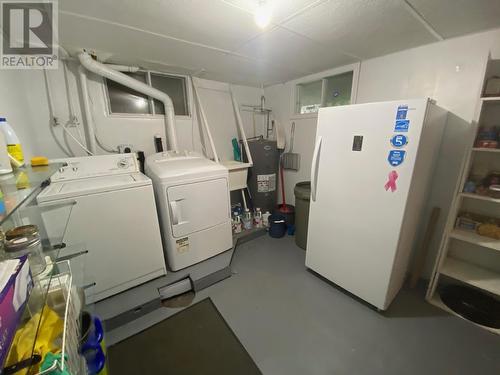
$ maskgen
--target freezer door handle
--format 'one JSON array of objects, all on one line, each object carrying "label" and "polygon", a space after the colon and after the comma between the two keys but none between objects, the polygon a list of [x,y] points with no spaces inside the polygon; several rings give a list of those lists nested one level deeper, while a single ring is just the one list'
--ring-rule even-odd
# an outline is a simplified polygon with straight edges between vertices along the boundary
[{"label": "freezer door handle", "polygon": [[322,136],[319,136],[317,139],[314,150],[312,163],[311,170],[311,181],[312,179],[311,188],[311,196],[313,201],[316,201],[317,187],[317,181],[318,175],[317,177],[318,172],[319,164],[318,166],[319,160],[319,156],[321,149],[322,140]]}]

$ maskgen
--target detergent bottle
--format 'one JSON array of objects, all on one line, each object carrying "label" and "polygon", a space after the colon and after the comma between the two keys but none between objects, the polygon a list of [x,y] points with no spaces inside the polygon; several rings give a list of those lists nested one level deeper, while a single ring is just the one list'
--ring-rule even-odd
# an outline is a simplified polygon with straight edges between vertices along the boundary
[{"label": "detergent bottle", "polygon": [[0,175],[7,174],[12,172],[12,168],[7,148],[7,146],[3,132],[0,131]]},{"label": "detergent bottle", "polygon": [[12,127],[7,123],[6,118],[0,116],[0,129],[4,135],[7,146],[7,149],[10,156],[17,160],[20,165],[24,165],[24,157],[23,153],[19,139],[16,134]]}]

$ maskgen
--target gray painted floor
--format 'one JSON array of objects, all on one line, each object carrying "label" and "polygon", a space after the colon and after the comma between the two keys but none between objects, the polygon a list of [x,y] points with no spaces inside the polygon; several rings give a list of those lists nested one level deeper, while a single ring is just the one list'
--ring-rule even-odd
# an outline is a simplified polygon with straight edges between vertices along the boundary
[{"label": "gray painted floor", "polygon": [[477,375],[500,374],[500,337],[485,331],[461,319],[449,315],[425,302],[420,292],[402,291],[386,313],[381,314],[329,284],[305,269],[304,264],[305,252],[297,247],[289,236],[278,240],[265,236],[238,246],[233,261],[234,276],[198,293],[195,300],[210,297],[265,375],[308,374],[382,374],[386,375],[393,374],[473,374]]},{"label": "gray painted floor", "polygon": [[[446,313],[426,303],[422,291],[402,291],[385,314],[381,314],[304,269],[305,252],[294,245],[293,238],[273,239],[267,235],[238,246],[232,262],[233,276],[199,292],[193,302],[210,297],[265,375],[321,374],[350,375],[410,375],[415,374],[442,375],[500,375],[500,337],[479,328],[470,323]],[[178,312],[180,308],[160,308],[106,334],[108,344],[112,345]]]}]

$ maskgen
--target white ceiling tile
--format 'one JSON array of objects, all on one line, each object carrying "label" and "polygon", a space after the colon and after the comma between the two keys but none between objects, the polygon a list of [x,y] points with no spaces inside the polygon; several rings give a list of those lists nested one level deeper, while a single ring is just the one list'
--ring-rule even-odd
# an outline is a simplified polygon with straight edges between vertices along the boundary
[{"label": "white ceiling tile", "polygon": [[[328,1],[326,0],[267,0],[272,10],[272,21],[274,24],[278,24],[282,21],[305,8],[321,2]],[[252,14],[254,13],[259,3],[259,0],[220,0],[226,3],[231,4]]]},{"label": "white ceiling tile", "polygon": [[366,58],[383,55],[388,53],[413,47],[435,41],[433,37],[406,9],[402,0],[331,0],[312,9],[284,24],[284,26],[324,44],[325,46],[332,45],[361,58]]},{"label": "white ceiling tile", "polygon": [[71,52],[84,48],[95,50],[101,59],[118,63],[127,63],[160,70],[190,74],[204,70],[203,78],[257,86],[270,83],[286,81],[297,76],[297,73],[285,68],[277,68],[265,62],[234,55],[153,35],[107,23],[84,19],[66,14],[62,14],[59,19],[61,44]]},{"label": "white ceiling tile", "polygon": [[492,28],[500,27],[500,0],[409,0],[412,5],[433,27],[439,34],[446,38],[462,35]]},{"label": "white ceiling tile", "polygon": [[163,34],[197,43],[207,44],[218,48],[231,50],[262,31],[254,23],[253,16],[244,11],[228,5],[219,0],[120,0],[65,0],[59,2],[61,11],[71,12],[119,23],[149,31]]},{"label": "white ceiling tile", "polygon": [[252,56],[261,60],[266,61],[279,66],[288,66],[292,69],[307,74],[316,72],[337,66],[351,63],[356,60],[341,53],[333,46],[327,48],[309,39],[290,31],[280,27],[276,27],[252,40],[236,51],[247,56]]},{"label": "white ceiling tile", "polygon": [[[364,59],[402,50],[435,41],[434,37],[408,10],[403,0],[268,0],[274,8],[273,24],[264,32],[255,25],[252,14],[259,0],[61,0],[59,4],[60,12],[60,38],[64,46],[78,48],[84,47],[101,51],[100,56],[119,62],[135,62],[140,65],[173,72],[192,73],[205,69],[204,77],[236,83],[256,85],[280,82]],[[410,0],[413,7],[445,38],[500,26],[500,0]]]}]

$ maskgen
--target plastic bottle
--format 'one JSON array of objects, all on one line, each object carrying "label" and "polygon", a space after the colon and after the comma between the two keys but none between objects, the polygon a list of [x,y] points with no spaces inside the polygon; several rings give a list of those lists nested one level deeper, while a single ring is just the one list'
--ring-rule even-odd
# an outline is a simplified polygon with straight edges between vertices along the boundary
[{"label": "plastic bottle", "polygon": [[248,208],[247,207],[244,211],[242,219],[244,229],[248,230],[252,229],[253,225],[252,214]]},{"label": "plastic bottle", "polygon": [[3,132],[0,131],[0,175],[6,174],[12,172],[12,168],[10,160],[8,153],[7,146]]},{"label": "plastic bottle", "polygon": [[272,215],[268,212],[270,211],[266,211],[262,216],[262,220],[264,227],[268,228],[269,226],[269,217]]},{"label": "plastic bottle", "polygon": [[0,189],[0,219],[3,219],[6,215],[6,207],[5,203],[4,196],[3,192]]},{"label": "plastic bottle", "polygon": [[233,214],[232,225],[233,233],[237,234],[242,232],[242,226],[240,214],[239,216],[237,212],[234,212]]},{"label": "plastic bottle", "polygon": [[10,155],[18,161],[22,165],[24,165],[24,157],[21,145],[19,139],[16,134],[12,127],[7,123],[6,118],[0,117],[0,128],[3,133],[5,137],[5,140],[7,144],[7,148]]},{"label": "plastic bottle", "polygon": [[256,228],[262,228],[263,225],[262,220],[262,213],[260,208],[256,208],[254,215],[254,224]]}]

